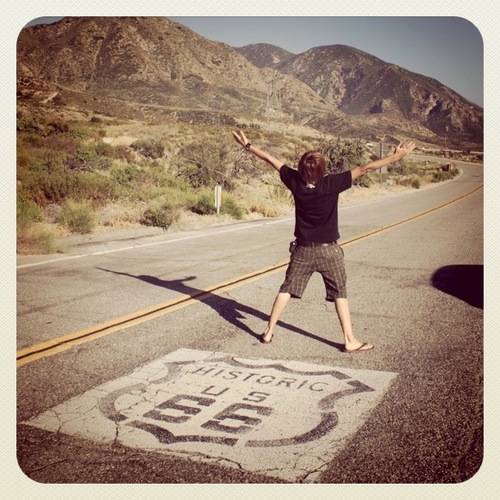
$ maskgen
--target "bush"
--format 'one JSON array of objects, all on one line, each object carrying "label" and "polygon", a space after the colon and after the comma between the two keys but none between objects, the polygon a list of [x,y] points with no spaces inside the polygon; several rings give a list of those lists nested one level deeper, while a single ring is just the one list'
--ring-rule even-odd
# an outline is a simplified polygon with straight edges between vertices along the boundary
[{"label": "bush", "polygon": [[96,222],[95,216],[89,202],[77,202],[73,200],[67,200],[62,207],[61,211],[58,218],[58,222],[68,227],[72,232],[77,233],[84,234],[92,232]]},{"label": "bush", "polygon": [[349,170],[356,166],[360,165],[364,163],[365,145],[361,139],[346,139],[342,140],[339,138],[336,140],[325,140],[320,142],[317,148],[325,157],[327,164],[327,173],[340,173],[344,171]]},{"label": "bush", "polygon": [[17,199],[16,208],[16,220],[18,228],[25,228],[29,227],[33,223],[42,221],[43,217],[41,208],[34,202],[30,200],[24,198],[18,195]]},{"label": "bush", "polygon": [[180,218],[180,208],[179,206],[168,201],[157,200],[151,204],[149,208],[145,211],[141,220],[141,223],[147,226],[161,227],[164,231]]},{"label": "bush", "polygon": [[229,215],[235,219],[239,220],[243,219],[244,211],[234,198],[228,194],[224,194],[223,197],[220,210],[222,214],[226,214]]},{"label": "bush", "polygon": [[152,139],[148,140],[141,139],[136,141],[132,143],[130,147],[147,158],[156,159],[163,157],[165,152],[165,148],[161,141],[156,139]]},{"label": "bush", "polygon": [[434,172],[433,171],[431,182],[433,183],[442,182],[450,179],[456,176],[456,171],[445,171],[439,170]]},{"label": "bush", "polygon": [[99,135],[94,128],[90,127],[86,125],[78,124],[73,124],[69,126],[68,134],[75,139],[84,140],[95,138]]},{"label": "bush", "polygon": [[208,191],[205,191],[198,195],[194,202],[191,204],[190,209],[193,212],[200,215],[210,215],[216,213],[216,209],[215,205],[214,194]]},{"label": "bush", "polygon": [[416,174],[410,174],[412,175],[396,177],[395,182],[397,185],[414,188],[415,189],[419,189],[421,186],[421,181],[420,177]]},{"label": "bush", "polygon": [[61,203],[67,199],[83,200],[87,199],[96,200],[106,200],[115,196],[116,192],[115,187],[111,180],[97,173],[87,172],[75,172],[62,169],[52,172],[44,167],[37,170],[19,169],[18,178],[20,185],[25,197],[33,201],[43,207],[52,203]]},{"label": "bush", "polygon": [[199,142],[193,142],[182,147],[179,153],[178,161],[179,165],[179,173],[187,178],[192,187],[197,188],[213,187],[218,184],[222,185],[227,191],[233,188],[233,181],[229,171],[231,166],[228,159],[231,149],[226,139],[218,139],[210,141],[206,139]]},{"label": "bush", "polygon": [[421,166],[418,162],[410,160],[400,160],[398,162],[388,166],[386,170],[390,173],[399,175],[404,176],[418,175],[421,170]]},{"label": "bush", "polygon": [[141,179],[142,182],[156,187],[171,188],[182,191],[188,191],[190,188],[189,184],[186,179],[180,176],[177,176],[166,170],[165,166],[153,162],[150,166],[142,172]]},{"label": "bush", "polygon": [[124,164],[114,164],[110,171],[112,179],[120,185],[123,186],[128,184],[132,181],[138,178],[140,172],[138,168],[133,164],[126,163]]},{"label": "bush", "polygon": [[17,120],[17,132],[29,132],[37,134],[43,134],[43,126],[39,123],[37,118],[32,116],[27,116],[21,118]]},{"label": "bush", "polygon": [[372,173],[369,173],[362,176],[355,181],[354,180],[354,184],[363,188],[368,188],[372,186],[375,182]]},{"label": "bush", "polygon": [[[200,215],[211,215],[216,214],[217,211],[215,205],[214,193],[206,189],[205,191],[201,192],[191,204],[189,208],[193,212]],[[223,193],[222,196],[220,211],[221,214],[226,214],[238,220],[242,219],[244,215],[244,210],[237,202],[233,196],[228,193]]]},{"label": "bush", "polygon": [[251,200],[245,204],[246,212],[249,213],[256,213],[261,215],[264,217],[277,217],[285,214],[286,212],[278,205],[276,205],[271,202],[260,199],[258,200]]},{"label": "bush", "polygon": [[102,143],[93,143],[87,144],[79,148],[75,152],[74,157],[76,161],[74,161],[72,166],[77,169],[86,170],[105,170],[111,167],[114,154],[114,150],[111,146],[101,142]]},{"label": "bush", "polygon": [[46,229],[37,225],[33,224],[26,227],[18,227],[17,234],[17,253],[26,255],[31,254],[49,254],[54,253],[59,250],[57,245],[56,238],[53,233]]},{"label": "bush", "polygon": [[268,190],[271,200],[276,202],[285,204],[293,206],[293,197],[290,190],[282,183],[280,182],[278,183],[274,183],[269,186]]}]

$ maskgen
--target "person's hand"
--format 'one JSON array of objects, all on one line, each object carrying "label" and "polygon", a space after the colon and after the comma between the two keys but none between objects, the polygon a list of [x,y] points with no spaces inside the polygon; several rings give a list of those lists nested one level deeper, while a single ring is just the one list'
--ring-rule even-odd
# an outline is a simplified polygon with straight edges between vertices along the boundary
[{"label": "person's hand", "polygon": [[248,142],[249,142],[244,133],[242,132],[238,133],[233,131],[232,134],[236,141],[243,147],[245,147]]},{"label": "person's hand", "polygon": [[414,150],[416,146],[415,142],[411,141],[407,145],[403,145],[403,143],[401,143],[396,147],[395,148],[395,152],[397,155],[402,157],[407,155],[408,154],[409,154]]}]

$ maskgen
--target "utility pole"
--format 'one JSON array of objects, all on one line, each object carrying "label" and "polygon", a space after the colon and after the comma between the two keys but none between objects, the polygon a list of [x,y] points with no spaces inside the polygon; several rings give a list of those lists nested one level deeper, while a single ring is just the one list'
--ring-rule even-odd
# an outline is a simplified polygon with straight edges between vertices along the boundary
[{"label": "utility pole", "polygon": [[266,79],[268,87],[267,103],[266,108],[266,115],[274,115],[278,117],[282,116],[282,92],[284,85],[284,76],[279,74],[278,72],[273,72],[268,75]]}]

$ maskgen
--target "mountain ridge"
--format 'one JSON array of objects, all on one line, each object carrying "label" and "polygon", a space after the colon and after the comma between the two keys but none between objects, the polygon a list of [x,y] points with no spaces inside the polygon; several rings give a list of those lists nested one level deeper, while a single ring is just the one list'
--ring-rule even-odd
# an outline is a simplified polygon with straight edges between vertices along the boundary
[{"label": "mountain ridge", "polygon": [[[300,54],[292,55],[271,66],[282,73],[293,76],[307,84],[324,99],[345,114],[352,116],[367,116],[385,113],[397,119],[402,119],[418,123],[433,132],[438,136],[446,136],[459,142],[465,138],[474,141],[482,142],[483,115],[482,108],[464,98],[437,80],[405,69],[399,66],[385,62],[379,58],[358,49],[339,44],[314,47]],[[260,60],[266,57],[253,45],[253,54],[259,54]],[[241,47],[241,53],[248,53]]]},{"label": "mountain ridge", "polygon": [[386,134],[401,135],[439,144],[444,136],[460,145],[482,144],[483,113],[481,109],[437,81],[385,62],[360,50],[341,45],[315,47],[301,54],[294,54],[269,44],[256,44],[235,49],[226,44],[208,40],[186,27],[166,18],[64,18],[57,23],[23,28],[18,39],[18,100],[25,103],[37,96],[50,102],[76,102],[91,109],[95,102],[116,99],[129,103],[122,108],[153,106],[170,112],[192,110],[223,115],[236,121],[243,116],[258,116],[308,125],[328,134],[374,137]]}]

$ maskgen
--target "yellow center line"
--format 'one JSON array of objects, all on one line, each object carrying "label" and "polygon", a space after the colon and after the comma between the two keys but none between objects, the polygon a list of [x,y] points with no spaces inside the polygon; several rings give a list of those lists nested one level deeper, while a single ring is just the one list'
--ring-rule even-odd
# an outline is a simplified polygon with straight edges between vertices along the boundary
[{"label": "yellow center line", "polygon": [[[212,296],[260,279],[265,276],[269,276],[279,271],[288,265],[289,260],[287,260],[248,274],[206,288],[192,294],[182,296],[135,312],[79,331],[25,348],[18,350],[16,354],[17,367],[21,367],[35,360],[54,355],[70,348],[140,324],[188,306]],[[461,200],[475,193],[483,188],[482,185],[472,191],[455,199],[409,218],[384,226],[342,242],[340,246],[346,246],[357,242],[426,216]]]},{"label": "yellow center line", "polygon": [[278,271],[288,264],[288,260],[240,277],[236,279],[229,280],[188,295],[186,294],[176,298],[135,312],[76,332],[25,348],[18,350],[16,354],[18,368],[32,361],[58,353],[70,348],[127,328],[137,325],[201,301],[211,296],[254,281]]}]

